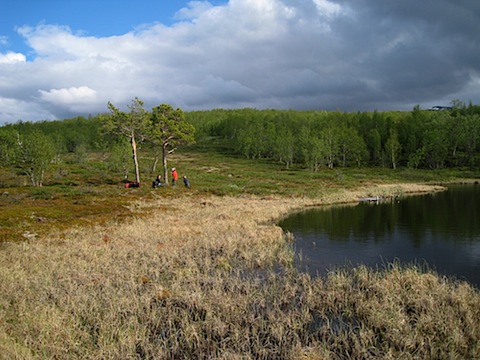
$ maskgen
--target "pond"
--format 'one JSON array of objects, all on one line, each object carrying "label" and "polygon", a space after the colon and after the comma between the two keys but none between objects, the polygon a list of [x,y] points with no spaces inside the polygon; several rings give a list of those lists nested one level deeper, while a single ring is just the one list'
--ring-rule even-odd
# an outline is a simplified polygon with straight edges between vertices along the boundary
[{"label": "pond", "polygon": [[376,268],[383,268],[394,262],[407,265],[414,264],[425,269],[432,269],[443,275],[469,282],[480,289],[480,185],[456,185],[443,192],[424,195],[402,197],[388,202],[361,202],[355,205],[341,206],[310,209],[290,216],[281,222],[280,226],[294,236],[296,265],[302,271],[310,273],[312,276],[325,275],[328,271],[338,267],[364,265]]}]

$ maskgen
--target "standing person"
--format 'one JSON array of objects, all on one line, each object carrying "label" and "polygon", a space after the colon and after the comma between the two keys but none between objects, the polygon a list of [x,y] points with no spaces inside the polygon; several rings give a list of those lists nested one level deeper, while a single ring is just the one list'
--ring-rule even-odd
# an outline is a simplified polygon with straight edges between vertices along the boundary
[{"label": "standing person", "polygon": [[185,185],[186,188],[190,189],[190,183],[187,177],[184,175],[183,177],[183,181]]},{"label": "standing person", "polygon": [[172,178],[172,186],[175,186],[178,180],[178,173],[176,169],[177,168],[172,168],[171,172]]}]

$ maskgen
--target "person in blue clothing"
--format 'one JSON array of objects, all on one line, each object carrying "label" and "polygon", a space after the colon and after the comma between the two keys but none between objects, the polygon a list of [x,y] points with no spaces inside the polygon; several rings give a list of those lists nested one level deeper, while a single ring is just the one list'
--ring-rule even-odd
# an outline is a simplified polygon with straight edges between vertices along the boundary
[{"label": "person in blue clothing", "polygon": [[152,183],[152,188],[156,188],[162,186],[161,175],[158,175],[154,181]]},{"label": "person in blue clothing", "polygon": [[190,183],[186,175],[183,176],[183,181],[186,188],[190,189]]}]

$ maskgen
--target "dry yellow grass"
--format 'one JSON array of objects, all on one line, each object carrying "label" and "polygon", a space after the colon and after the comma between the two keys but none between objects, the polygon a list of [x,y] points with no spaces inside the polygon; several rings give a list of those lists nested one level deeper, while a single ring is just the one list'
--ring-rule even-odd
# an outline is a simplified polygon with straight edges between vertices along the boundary
[{"label": "dry yellow grass", "polygon": [[140,216],[122,224],[110,223],[90,229],[82,228],[20,244],[7,244],[0,252],[0,355],[7,359],[51,358],[62,359],[172,359],[185,358],[251,359],[432,358],[472,358],[480,355],[480,297],[477,291],[465,284],[455,284],[431,274],[393,266],[389,271],[379,273],[360,268],[347,272],[334,272],[326,279],[312,279],[307,275],[297,273],[293,267],[293,254],[287,238],[274,222],[291,212],[308,206],[354,201],[361,197],[397,195],[410,192],[436,191],[441,188],[422,185],[398,184],[394,186],[372,186],[352,191],[338,191],[321,199],[243,196],[233,197],[202,196],[191,193],[175,198],[159,197],[149,202],[137,202],[131,205],[132,211],[155,208],[149,217]]}]

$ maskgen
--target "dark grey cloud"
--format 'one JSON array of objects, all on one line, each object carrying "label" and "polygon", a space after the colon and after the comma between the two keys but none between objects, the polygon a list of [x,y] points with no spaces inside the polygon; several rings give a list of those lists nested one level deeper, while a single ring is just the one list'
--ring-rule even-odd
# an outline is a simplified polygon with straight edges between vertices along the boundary
[{"label": "dark grey cloud", "polygon": [[178,22],[170,26],[158,23],[138,27],[136,31],[116,36],[99,38],[83,35],[63,26],[43,25],[19,30],[36,56],[27,61],[24,54],[0,52],[0,122],[60,118],[105,112],[108,100],[123,108],[136,96],[144,100],[148,108],[165,102],[189,110],[199,109],[252,107],[259,108],[326,109],[347,111],[409,109],[418,104],[423,107],[448,104],[453,99],[480,104],[480,21],[480,2],[471,0],[377,1],[359,0],[231,0],[226,4],[215,6],[206,2],[194,2],[177,14]]},{"label": "dark grey cloud", "polygon": [[[428,102],[453,98],[472,82],[478,84],[480,64],[480,50],[479,37],[474,34],[480,33],[480,24],[478,20],[480,13],[480,3],[473,1],[384,1],[373,4],[369,1],[338,1],[343,6],[351,9],[352,17],[342,17],[332,24],[335,33],[339,34],[339,41],[352,49],[350,55],[354,58],[362,57],[361,70],[367,77],[378,80],[382,91],[393,95],[401,102]],[[480,101],[477,95],[471,94],[473,98],[464,100]]]}]

